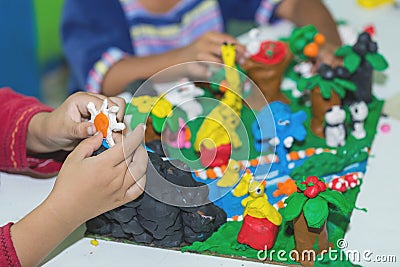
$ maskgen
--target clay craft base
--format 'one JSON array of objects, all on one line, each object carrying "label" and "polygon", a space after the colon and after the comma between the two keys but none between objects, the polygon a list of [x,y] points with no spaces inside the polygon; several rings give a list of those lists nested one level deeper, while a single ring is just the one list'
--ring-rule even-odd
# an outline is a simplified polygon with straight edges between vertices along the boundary
[{"label": "clay craft base", "polygon": [[[238,243],[236,239],[242,224],[242,221],[236,221],[243,212],[243,208],[240,203],[243,197],[238,198],[229,193],[213,203],[227,213],[228,221],[219,228],[213,235],[203,242],[196,242],[191,245],[181,244],[181,248],[173,247],[167,249],[186,251],[215,256],[254,261],[260,261],[257,256],[258,251]],[[290,91],[283,91],[291,101],[291,108],[292,112],[303,110],[309,115],[305,125],[307,132],[307,137],[303,142],[294,144],[289,161],[293,166],[292,170],[304,164],[316,154],[325,152],[335,156],[330,152],[338,149],[326,147],[325,140],[312,134],[309,129],[311,108],[304,105],[301,100],[293,97]],[[384,102],[374,98],[369,105],[369,115],[365,123],[367,137],[360,141],[351,136],[346,137],[346,145],[342,148],[358,155],[361,152],[354,148],[365,147],[364,152],[369,151],[376,133],[378,122]],[[271,204],[276,204],[286,196],[273,197],[273,193],[277,188],[277,183],[286,181],[289,177],[279,173],[280,168],[279,163],[274,164],[263,164],[257,168],[256,177],[264,177],[269,172],[267,180],[266,193]],[[359,157],[360,162],[355,162],[348,166],[333,167],[328,164],[328,168],[319,167],[324,174],[322,176],[328,183],[332,178],[350,173],[365,173],[368,155],[366,152],[364,157]],[[339,239],[344,237],[350,220],[331,209],[327,224],[330,243],[335,244]],[[273,250],[277,251],[281,249],[288,252],[295,248],[292,223],[283,221],[276,240]],[[197,181],[209,184],[209,199],[221,189],[216,186],[218,179],[202,179],[193,173],[193,178]],[[357,196],[360,191],[361,185],[346,191],[343,195],[354,210]],[[274,255],[263,262],[281,265],[298,266],[298,262],[286,261],[282,262]],[[126,243],[139,244],[130,240],[116,238],[109,236],[93,235],[89,234],[89,237]],[[202,122],[194,120],[187,124],[193,134]],[[249,160],[261,156],[250,146],[250,158],[238,158],[235,160]],[[197,155],[190,149],[182,149],[184,155],[190,159]],[[243,108],[242,117],[253,118],[251,110]],[[350,262],[340,262],[341,266],[350,265]],[[248,143],[253,144],[252,136]],[[346,122],[350,123],[350,118],[346,118]],[[246,120],[251,126],[252,120]],[[144,244],[146,246],[161,247],[157,246]],[[248,168],[253,172],[256,168]],[[302,172],[299,167],[297,174]],[[278,211],[282,214],[283,208]],[[303,175],[311,175],[309,172]],[[315,262],[316,266],[321,263]]]}]

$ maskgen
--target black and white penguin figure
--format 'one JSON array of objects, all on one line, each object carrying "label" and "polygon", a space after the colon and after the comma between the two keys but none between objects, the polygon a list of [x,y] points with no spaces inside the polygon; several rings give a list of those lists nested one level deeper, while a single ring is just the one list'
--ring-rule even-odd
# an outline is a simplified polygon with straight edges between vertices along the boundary
[{"label": "black and white penguin figure", "polygon": [[364,126],[364,122],[368,115],[368,108],[365,102],[361,101],[362,102],[356,102],[350,105],[349,107],[351,115],[352,123],[352,135],[357,139],[362,139],[366,137],[366,132]]},{"label": "black and white penguin figure", "polygon": [[331,147],[337,147],[345,145],[346,133],[345,121],[346,113],[344,109],[341,106],[337,105],[327,111],[325,115],[325,132],[326,144]]}]

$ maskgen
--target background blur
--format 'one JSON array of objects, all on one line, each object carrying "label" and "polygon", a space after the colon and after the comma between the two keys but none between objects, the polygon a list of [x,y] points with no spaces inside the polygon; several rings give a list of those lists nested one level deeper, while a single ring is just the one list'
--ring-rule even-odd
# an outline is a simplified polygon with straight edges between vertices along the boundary
[{"label": "background blur", "polygon": [[67,79],[68,75],[66,65],[62,55],[60,40],[59,29],[63,0],[0,0],[0,87],[9,86],[19,92],[37,97],[46,103],[52,106],[56,106],[66,97],[67,91]]},{"label": "background blur", "polygon": [[[35,96],[45,103],[53,107],[57,106],[66,98],[68,91],[68,69],[62,54],[60,38],[60,23],[63,0],[0,0],[0,87],[9,86],[21,93],[28,95]],[[231,21],[228,25],[227,31],[235,36],[239,35],[247,31],[255,25],[252,23],[246,23],[235,21]]]}]

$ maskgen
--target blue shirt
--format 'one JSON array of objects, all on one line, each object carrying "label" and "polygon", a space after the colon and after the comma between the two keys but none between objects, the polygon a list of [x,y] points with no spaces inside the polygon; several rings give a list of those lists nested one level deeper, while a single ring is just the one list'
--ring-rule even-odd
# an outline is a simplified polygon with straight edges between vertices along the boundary
[{"label": "blue shirt", "polygon": [[157,54],[188,45],[208,31],[222,32],[227,21],[231,19],[246,20],[252,20],[262,24],[271,23],[274,19],[274,11],[279,1],[271,0],[183,0],[165,14],[153,14],[144,9],[137,0],[65,0],[62,21],[62,42],[65,55],[70,66],[72,75],[71,86],[71,91],[85,90],[92,92],[100,92],[103,78],[111,66],[128,55],[144,56]]}]

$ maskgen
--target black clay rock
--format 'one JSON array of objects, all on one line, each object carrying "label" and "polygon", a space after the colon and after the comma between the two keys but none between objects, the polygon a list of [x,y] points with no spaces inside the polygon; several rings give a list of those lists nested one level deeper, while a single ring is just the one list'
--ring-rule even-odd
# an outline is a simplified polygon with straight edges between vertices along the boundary
[{"label": "black clay rock", "polygon": [[126,206],[122,206],[122,207],[115,209],[109,212],[109,214],[111,217],[119,222],[124,223],[128,222],[133,219],[133,217],[137,215],[137,212],[135,208],[131,208]]},{"label": "black clay rock", "polygon": [[138,235],[134,235],[133,239],[134,239],[135,242],[148,244],[152,243],[153,239],[154,239],[149,233],[145,232],[141,233],[143,234]]},{"label": "black clay rock", "polygon": [[130,236],[130,235],[124,232],[120,224],[116,222],[117,223],[112,223],[110,229],[111,227],[111,235],[116,238],[129,238]]},{"label": "black clay rock", "polygon": [[139,220],[135,217],[127,223],[121,224],[122,229],[125,233],[130,234],[134,236],[141,235],[145,230],[138,221]]},{"label": "black clay rock", "polygon": [[104,235],[110,234],[111,230],[110,226],[111,226],[110,222],[104,215],[100,215],[86,222],[86,227],[88,232],[95,234]]},{"label": "black clay rock", "polygon": [[148,166],[146,189],[144,194],[137,199],[122,206],[99,216],[87,222],[87,229],[88,233],[104,235],[132,240],[139,243],[152,244],[163,247],[178,247],[184,242],[191,243],[197,241],[203,241],[219,228],[226,220],[226,212],[208,201],[208,187],[203,184],[194,180],[190,172],[176,166],[184,166],[184,163],[164,161],[160,156],[149,152],[149,158],[152,163]]}]

